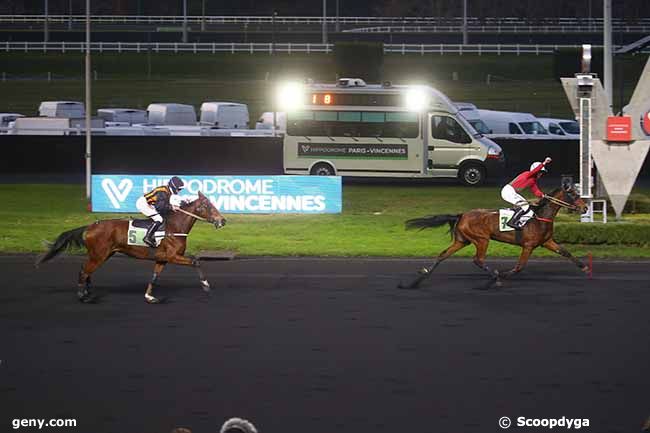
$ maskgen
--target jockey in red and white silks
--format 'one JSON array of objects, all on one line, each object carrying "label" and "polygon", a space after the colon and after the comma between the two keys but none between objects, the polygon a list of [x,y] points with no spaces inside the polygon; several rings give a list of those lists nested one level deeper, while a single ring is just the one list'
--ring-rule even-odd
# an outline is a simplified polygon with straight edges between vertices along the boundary
[{"label": "jockey in red and white silks", "polygon": [[510,182],[501,189],[501,197],[506,201],[512,204],[517,209],[511,220],[506,225],[516,229],[521,229],[532,215],[528,214],[530,207],[528,201],[518,193],[529,188],[535,196],[542,198],[544,194],[537,185],[537,181],[546,171],[545,166],[553,161],[548,157],[542,162],[534,162],[531,166],[529,171],[522,172]]}]

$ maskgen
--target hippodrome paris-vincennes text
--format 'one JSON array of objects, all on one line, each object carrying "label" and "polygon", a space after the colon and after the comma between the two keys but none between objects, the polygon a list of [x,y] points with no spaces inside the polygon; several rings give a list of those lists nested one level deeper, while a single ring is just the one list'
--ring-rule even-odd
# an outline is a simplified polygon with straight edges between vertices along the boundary
[{"label": "hippodrome paris-vincennes text", "polygon": [[[229,179],[191,179],[187,181],[186,189],[189,194],[196,194],[200,191],[209,197],[213,204],[219,209],[226,212],[231,211],[242,211],[246,210],[253,211],[311,211],[316,212],[325,210],[326,206],[325,197],[321,195],[276,195],[274,188],[274,179]],[[166,179],[143,179],[143,190],[147,191],[165,183]]]}]

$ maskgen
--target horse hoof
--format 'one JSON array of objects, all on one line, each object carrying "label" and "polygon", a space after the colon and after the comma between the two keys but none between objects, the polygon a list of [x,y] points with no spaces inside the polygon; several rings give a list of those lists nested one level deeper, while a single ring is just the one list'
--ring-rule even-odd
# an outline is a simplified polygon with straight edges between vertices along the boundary
[{"label": "horse hoof", "polygon": [[497,288],[501,288],[503,285],[502,281],[498,280],[495,280],[493,283],[493,287]]},{"label": "horse hoof", "polygon": [[158,304],[161,302],[160,299],[150,295],[145,295],[145,302],[149,304]]},{"label": "horse hoof", "polygon": [[429,270],[425,267],[423,267],[423,268],[419,270],[419,274],[424,275],[429,274]]},{"label": "horse hoof", "polygon": [[206,280],[202,280],[201,282],[201,286],[204,291],[206,292],[210,292],[211,288],[209,282]]}]

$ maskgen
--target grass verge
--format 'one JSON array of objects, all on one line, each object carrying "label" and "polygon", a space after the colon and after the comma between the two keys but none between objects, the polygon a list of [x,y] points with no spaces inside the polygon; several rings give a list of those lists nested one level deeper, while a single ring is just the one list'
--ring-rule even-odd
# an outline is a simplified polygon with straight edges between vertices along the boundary
[{"label": "grass verge", "polygon": [[[434,256],[450,244],[447,227],[419,232],[405,231],[403,224],[408,218],[439,213],[459,213],[471,208],[495,208],[503,205],[496,187],[472,189],[428,183],[409,185],[343,185],[344,212],[336,215],[227,215],[230,224],[218,231],[206,224],[198,224],[189,236],[189,251],[230,249],[245,255],[311,256]],[[107,218],[126,218],[125,214],[92,214],[87,212],[83,185],[8,185],[0,185],[0,220],[3,226],[0,242],[0,252],[39,252],[43,250],[42,240],[52,240],[61,232]],[[638,239],[648,239],[650,231],[650,215],[642,214],[627,216],[624,221],[603,225],[586,226],[578,223],[578,215],[561,213],[557,222],[558,241],[578,243],[567,245],[573,253],[582,256],[590,252],[596,257],[650,257],[649,243]],[[518,247],[491,242],[489,255],[506,257],[519,255]],[[458,252],[458,256],[473,256],[474,249],[469,247]],[[635,190],[638,197],[648,197],[650,190]],[[534,256],[554,256],[549,252],[539,249]],[[582,245],[593,241],[597,245]]]}]

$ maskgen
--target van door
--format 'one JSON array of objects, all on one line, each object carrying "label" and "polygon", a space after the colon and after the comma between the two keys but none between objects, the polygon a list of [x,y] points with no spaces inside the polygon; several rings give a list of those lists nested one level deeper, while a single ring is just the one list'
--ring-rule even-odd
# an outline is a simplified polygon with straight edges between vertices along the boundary
[{"label": "van door", "polygon": [[429,128],[430,132],[429,141],[429,168],[434,169],[434,175],[438,175],[455,176],[461,161],[470,154],[475,146],[472,145],[473,140],[470,136],[452,115],[448,114],[429,113]]}]

